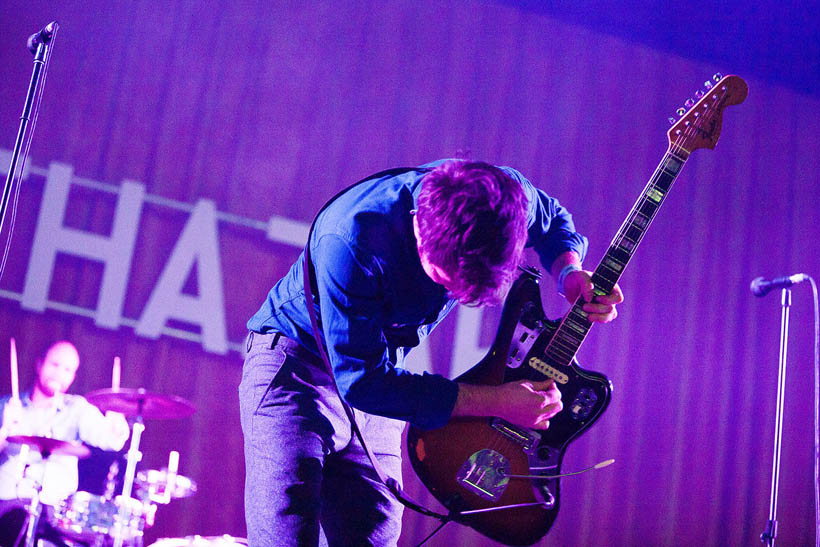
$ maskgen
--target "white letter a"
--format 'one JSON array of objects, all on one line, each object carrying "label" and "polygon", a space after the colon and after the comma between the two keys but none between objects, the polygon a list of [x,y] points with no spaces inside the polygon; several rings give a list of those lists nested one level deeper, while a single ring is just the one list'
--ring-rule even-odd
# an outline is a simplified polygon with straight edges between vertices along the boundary
[{"label": "white letter a", "polygon": [[[167,320],[171,318],[201,326],[203,348],[209,351],[224,355],[227,351],[227,342],[222,287],[222,278],[216,217],[214,203],[209,200],[199,200],[196,205],[183,231],[135,329],[139,335],[151,338],[158,338]],[[182,293],[185,282],[195,264],[199,296],[193,296]]]}]

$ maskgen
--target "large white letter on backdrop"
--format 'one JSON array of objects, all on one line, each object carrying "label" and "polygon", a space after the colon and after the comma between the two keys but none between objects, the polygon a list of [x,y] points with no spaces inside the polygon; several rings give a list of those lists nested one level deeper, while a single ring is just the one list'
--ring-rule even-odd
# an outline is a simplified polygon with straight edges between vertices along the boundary
[{"label": "large white letter on backdrop", "polygon": [[94,322],[101,327],[115,329],[120,325],[125,294],[142,207],[144,186],[136,182],[124,181],[120,189],[112,224],[110,237],[64,227],[63,224],[73,172],[72,166],[53,161],[49,167],[25,282],[21,304],[23,308],[41,312],[45,310],[56,257],[59,252],[103,262],[104,270]]},{"label": "large white letter on backdrop", "polygon": [[[208,351],[224,354],[228,351],[223,294],[223,288],[217,224],[215,205],[211,200],[199,200],[196,205],[163,271],[135,328],[137,334],[150,338],[158,338],[168,319],[175,319],[200,326],[202,334],[202,345]],[[192,296],[181,292],[193,266],[196,265],[198,296]]]}]

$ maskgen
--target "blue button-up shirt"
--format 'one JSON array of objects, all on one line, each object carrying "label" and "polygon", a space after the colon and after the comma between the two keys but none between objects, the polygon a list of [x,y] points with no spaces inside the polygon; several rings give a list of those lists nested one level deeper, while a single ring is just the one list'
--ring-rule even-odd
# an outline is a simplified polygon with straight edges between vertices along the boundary
[{"label": "blue button-up shirt", "polygon": [[[456,304],[444,287],[432,281],[422,269],[412,226],[411,210],[415,209],[422,179],[428,170],[447,160],[441,160],[410,171],[366,180],[342,193],[318,215],[309,243],[317,281],[318,312],[325,343],[339,390],[348,403],[363,411],[406,421],[423,428],[441,427],[449,420],[459,389],[454,381],[435,374],[414,374],[403,368],[404,354],[422,341]],[[500,167],[521,184],[528,198],[528,245],[536,250],[544,267],[549,270],[554,260],[565,251],[573,251],[583,258],[587,247],[587,240],[575,231],[571,215],[555,200],[536,188],[515,169]],[[249,330],[262,333],[278,331],[317,354],[305,302],[302,254],[283,278],[274,285],[260,309],[248,322]]]}]

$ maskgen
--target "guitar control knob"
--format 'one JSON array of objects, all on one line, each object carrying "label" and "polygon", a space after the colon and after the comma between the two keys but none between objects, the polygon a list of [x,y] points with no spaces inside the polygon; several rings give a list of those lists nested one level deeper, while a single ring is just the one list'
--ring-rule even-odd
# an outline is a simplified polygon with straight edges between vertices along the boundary
[{"label": "guitar control knob", "polygon": [[678,109],[677,110],[676,112],[678,116],[682,116],[686,113],[686,109],[682,107]]},{"label": "guitar control knob", "polygon": [[713,75],[713,79],[716,83],[717,82],[723,77],[721,73],[718,72]]},{"label": "guitar control knob", "polygon": [[694,105],[695,101],[691,98],[690,98],[686,100],[684,104],[686,108],[690,108]]}]

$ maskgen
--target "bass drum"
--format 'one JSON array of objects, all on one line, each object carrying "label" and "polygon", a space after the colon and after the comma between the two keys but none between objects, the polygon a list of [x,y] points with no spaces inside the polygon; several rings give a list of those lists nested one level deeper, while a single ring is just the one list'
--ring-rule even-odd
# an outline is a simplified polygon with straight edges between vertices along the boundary
[{"label": "bass drum", "polygon": [[226,547],[247,546],[247,539],[234,537],[226,534],[221,536],[203,536],[197,535],[180,538],[161,538],[148,547]]}]

